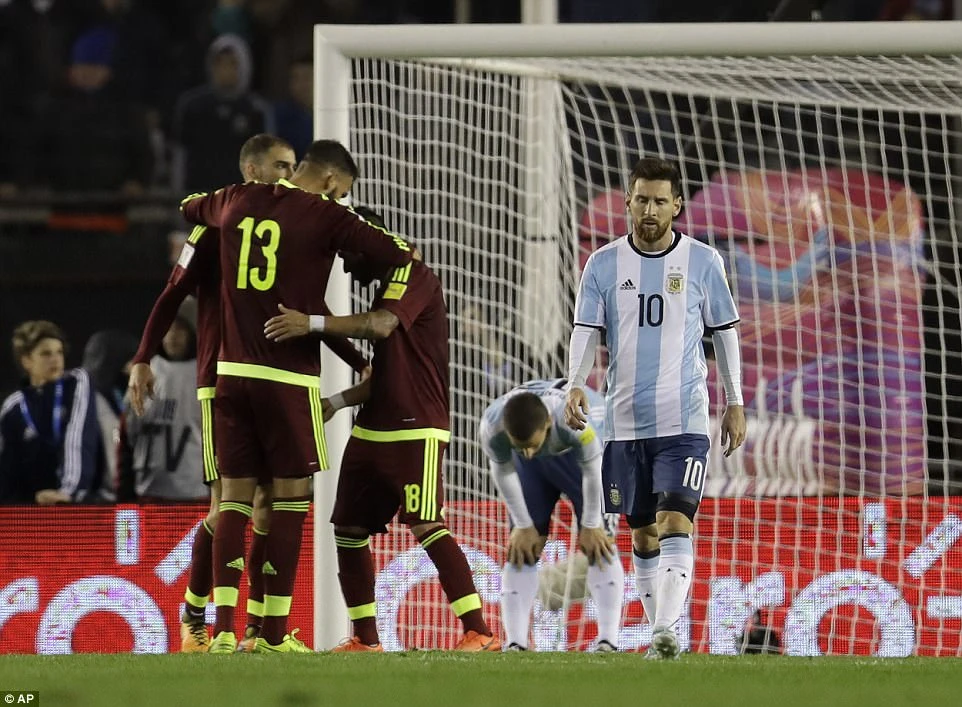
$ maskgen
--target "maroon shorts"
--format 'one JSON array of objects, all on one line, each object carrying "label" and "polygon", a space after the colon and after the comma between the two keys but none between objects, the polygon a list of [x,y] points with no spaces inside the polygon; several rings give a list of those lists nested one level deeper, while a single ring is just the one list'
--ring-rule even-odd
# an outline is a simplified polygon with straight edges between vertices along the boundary
[{"label": "maroon shorts", "polygon": [[217,462],[220,474],[223,478],[257,478],[259,483],[268,483],[273,478],[304,478],[328,467],[319,388],[244,377],[221,375],[217,382],[214,419]]},{"label": "maroon shorts", "polygon": [[444,495],[442,475],[442,462],[447,443],[435,437],[410,440],[377,442],[358,438],[352,435],[344,451],[331,522],[338,526],[355,526],[365,528],[371,533],[386,532],[386,526],[397,513],[399,522],[412,526],[423,523],[443,522],[443,507]]}]

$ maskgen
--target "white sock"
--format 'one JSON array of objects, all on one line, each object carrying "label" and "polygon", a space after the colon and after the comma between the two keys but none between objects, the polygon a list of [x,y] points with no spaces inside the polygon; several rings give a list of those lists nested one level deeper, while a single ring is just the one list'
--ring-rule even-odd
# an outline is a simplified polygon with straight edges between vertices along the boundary
[{"label": "white sock", "polygon": [[693,545],[690,535],[674,535],[660,540],[660,560],[658,568],[657,589],[657,609],[654,630],[673,627],[679,618],[686,601],[692,578],[693,562]]},{"label": "white sock", "polygon": [[589,590],[597,605],[598,641],[605,640],[617,648],[621,623],[624,598],[624,571],[620,557],[616,553],[612,562],[600,561],[594,565],[589,565],[587,572],[587,581]]},{"label": "white sock", "polygon": [[502,576],[501,609],[502,620],[506,635],[506,645],[514,643],[527,648],[531,613],[538,590],[538,574],[536,566],[523,565],[520,569],[508,563],[504,566]]},{"label": "white sock", "polygon": [[657,577],[659,562],[659,555],[657,549],[653,557],[640,557],[634,550],[632,554],[636,588],[644,610],[645,617],[650,625],[654,626],[657,604]]}]

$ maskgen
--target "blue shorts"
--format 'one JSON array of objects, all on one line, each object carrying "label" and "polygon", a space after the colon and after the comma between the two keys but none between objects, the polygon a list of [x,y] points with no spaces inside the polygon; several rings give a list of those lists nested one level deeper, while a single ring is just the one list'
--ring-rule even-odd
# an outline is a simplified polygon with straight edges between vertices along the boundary
[{"label": "blue shorts", "polygon": [[555,507],[563,493],[573,504],[576,515],[580,523],[583,504],[582,493],[582,473],[572,451],[562,454],[524,459],[514,452],[513,457],[514,465],[519,477],[526,505],[535,527],[541,535],[548,535],[551,517]]},{"label": "blue shorts", "polygon": [[701,499],[704,488],[710,442],[708,436],[697,434],[684,434],[673,436],[631,441],[614,441],[606,443],[602,463],[602,477],[606,512],[625,514],[630,527],[635,528],[654,524],[659,494],[668,493],[683,495],[697,505]]}]

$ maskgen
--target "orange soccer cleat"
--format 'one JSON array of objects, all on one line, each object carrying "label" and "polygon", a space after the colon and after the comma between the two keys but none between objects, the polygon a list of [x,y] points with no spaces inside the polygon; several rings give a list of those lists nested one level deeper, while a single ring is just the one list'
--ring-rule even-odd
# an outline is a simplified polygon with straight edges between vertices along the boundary
[{"label": "orange soccer cleat", "polygon": [[383,647],[380,643],[373,645],[369,645],[362,642],[357,636],[353,636],[342,641],[330,651],[334,653],[363,652],[384,653]]},{"label": "orange soccer cleat", "polygon": [[180,630],[181,640],[181,652],[186,653],[207,652],[210,644],[210,640],[205,622],[201,621],[182,621]]},{"label": "orange soccer cleat", "polygon": [[501,652],[501,643],[496,637],[483,635],[473,630],[468,630],[461,640],[454,648],[455,651],[470,652]]}]

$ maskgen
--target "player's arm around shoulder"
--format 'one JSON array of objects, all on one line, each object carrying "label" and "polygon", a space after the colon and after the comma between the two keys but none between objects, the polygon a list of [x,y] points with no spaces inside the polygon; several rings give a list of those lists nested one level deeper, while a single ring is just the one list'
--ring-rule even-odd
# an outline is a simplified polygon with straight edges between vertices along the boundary
[{"label": "player's arm around shoulder", "polygon": [[322,333],[339,337],[378,340],[386,338],[396,329],[400,322],[399,318],[387,309],[381,308],[355,315],[339,316],[312,315],[278,304],[279,313],[265,323],[264,332],[266,338],[276,342],[280,342],[314,333]]}]

